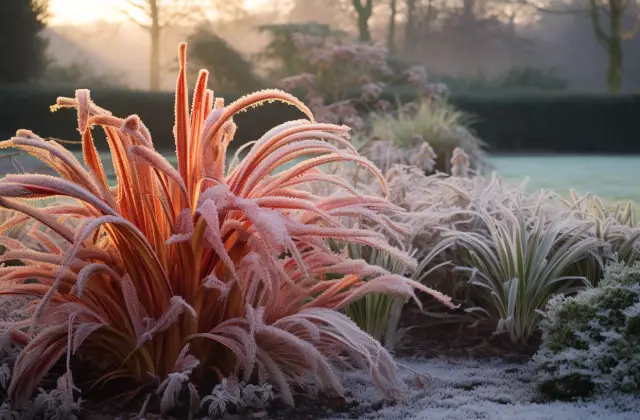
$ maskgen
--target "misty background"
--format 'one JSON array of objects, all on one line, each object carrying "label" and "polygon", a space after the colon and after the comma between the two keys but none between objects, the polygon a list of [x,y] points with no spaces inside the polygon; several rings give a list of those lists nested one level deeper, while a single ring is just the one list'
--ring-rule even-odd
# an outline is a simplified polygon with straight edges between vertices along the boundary
[{"label": "misty background", "polygon": [[[397,0],[393,55],[425,65],[432,77],[490,78],[520,66],[540,69],[566,81],[568,90],[606,92],[607,55],[594,34],[594,28],[589,13],[561,13],[573,6],[583,6],[588,0],[563,1],[560,9],[542,11],[516,0]],[[222,2],[213,0],[200,6],[217,12],[203,23],[201,15],[195,15],[164,28],[161,33],[160,52],[162,67],[160,85],[162,90],[174,90],[175,46],[203,25],[223,39],[254,64],[257,72],[261,72],[261,63],[254,57],[270,42],[270,35],[256,30],[261,24],[319,22],[358,36],[358,19],[352,0],[273,0],[249,9],[231,2]],[[147,31],[128,19],[121,22],[102,22],[87,24],[49,25],[40,34],[48,40],[47,54],[58,67],[89,73],[106,84],[145,90],[149,85],[149,60],[150,38]],[[623,42],[624,59],[622,92],[640,92],[640,35]],[[385,43],[389,38],[390,0],[374,0],[369,25],[372,39]],[[622,22],[630,29],[638,19],[640,8],[635,0],[631,0]]]}]

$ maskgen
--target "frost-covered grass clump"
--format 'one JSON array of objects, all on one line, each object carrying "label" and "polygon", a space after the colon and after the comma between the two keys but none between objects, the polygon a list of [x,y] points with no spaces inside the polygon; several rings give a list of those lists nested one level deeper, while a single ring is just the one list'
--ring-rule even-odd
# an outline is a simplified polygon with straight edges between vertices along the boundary
[{"label": "frost-covered grass clump", "polygon": [[620,391],[628,393],[640,393],[640,262],[629,267],[616,262],[606,268],[604,278],[598,287],[585,290],[570,298],[557,297],[551,300],[547,309],[547,315],[542,323],[543,333],[543,344],[533,359],[538,368],[541,391],[552,396],[562,398],[584,396],[594,393],[607,393],[613,391]]}]

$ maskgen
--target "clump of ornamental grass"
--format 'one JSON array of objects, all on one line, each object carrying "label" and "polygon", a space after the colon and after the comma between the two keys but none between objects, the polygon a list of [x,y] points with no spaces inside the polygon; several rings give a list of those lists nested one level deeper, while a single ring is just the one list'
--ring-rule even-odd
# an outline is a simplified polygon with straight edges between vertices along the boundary
[{"label": "clump of ornamental grass", "polygon": [[638,226],[634,207],[632,201],[624,205],[618,203],[614,206],[608,205],[599,197],[592,194],[580,195],[572,188],[569,192],[569,198],[560,200],[570,209],[576,211],[576,213],[585,217],[592,217],[600,221],[613,220],[624,227],[635,228]]},{"label": "clump of ornamental grass", "polygon": [[[480,174],[489,167],[484,142],[473,133],[470,128],[471,121],[467,115],[442,99],[428,97],[417,104],[412,103],[400,108],[394,113],[375,113],[371,115],[370,141],[363,150],[364,155],[371,158],[384,172],[394,164],[405,164],[422,167],[428,173],[435,171],[450,173],[454,150],[458,148],[465,152],[469,160],[469,168]],[[432,154],[431,158],[434,162],[424,166],[422,160],[425,160],[428,152]],[[375,150],[379,148],[387,149],[385,154]],[[419,162],[416,156],[425,156]],[[425,149],[425,142],[431,150]]]},{"label": "clump of ornamental grass", "polygon": [[[15,406],[30,398],[48,373],[63,370],[67,400],[82,390],[85,398],[102,398],[101,389],[129,399],[139,395],[157,395],[158,408],[165,414],[180,407],[195,414],[201,399],[225,378],[237,378],[245,383],[271,384],[286,403],[293,404],[292,388],[299,386],[329,392],[344,392],[337,373],[344,367],[368,368],[376,385],[389,397],[397,397],[401,388],[390,353],[338,310],[371,293],[389,293],[412,298],[417,287],[451,307],[450,299],[411,280],[335,250],[329,242],[360,244],[380,249],[412,268],[417,264],[409,255],[387,244],[386,233],[354,227],[353,219],[375,221],[393,236],[404,230],[385,215],[401,210],[383,197],[358,193],[342,177],[321,172],[322,165],[348,161],[374,173],[384,187],[384,179],[375,166],[356,152],[348,140],[348,127],[316,123],[310,110],[295,97],[277,90],[260,91],[227,105],[206,88],[207,71],[200,73],[189,110],[186,80],[186,44],[179,47],[179,71],[176,94],[174,135],[176,143],[177,169],[154,149],[150,133],[136,115],[120,118],[92,103],[88,90],[77,90],[74,98],[59,98],[53,109],[76,108],[85,166],[59,144],[24,129],[0,146],[23,149],[50,165],[59,176],[31,174],[9,175],[0,180],[0,206],[20,213],[0,226],[0,233],[30,219],[44,228],[37,248],[28,248],[19,240],[2,237],[2,245],[9,249],[2,257],[22,260],[25,266],[0,268],[0,295],[35,297],[21,321],[5,321],[14,343],[24,346],[15,363],[7,397]],[[277,100],[297,106],[309,119],[288,122],[269,130],[231,170],[225,167],[225,153],[237,129],[232,116],[255,105]],[[114,187],[109,187],[91,131],[96,125],[105,131],[117,179]],[[297,187],[310,182],[328,182],[345,187],[341,195],[319,196]],[[75,201],[36,209],[24,200],[56,196],[69,197]],[[298,163],[279,172],[277,168],[293,161]]]},{"label": "clump of ornamental grass", "polygon": [[[397,343],[413,328],[409,327],[400,329],[399,325],[403,308],[407,302],[406,298],[380,293],[375,293],[363,297],[347,306],[345,312],[361,329],[369,334],[391,351],[396,347]],[[389,272],[405,276],[409,276],[416,281],[420,282],[432,272],[444,265],[449,263],[444,262],[426,270],[425,268],[438,253],[432,252],[420,262],[417,268],[410,272],[404,263],[385,252],[375,248],[368,247],[358,244],[350,244],[348,248],[349,254],[352,258],[364,260]],[[417,254],[415,248],[410,254]]]},{"label": "clump of ornamental grass", "polygon": [[[637,224],[635,210],[631,201],[624,206],[619,203],[614,206],[607,205],[597,196],[590,194],[581,196],[571,189],[569,199],[559,198],[560,202],[571,212],[575,218],[582,220],[588,220],[593,222],[593,228],[586,233],[595,237],[607,244],[598,251],[599,256],[604,262],[619,261],[631,264],[637,260],[640,255],[640,229]],[[603,276],[602,267],[591,260],[587,259],[576,266],[576,271],[587,278],[592,284],[596,284]]]},{"label": "clump of ornamental grass", "polygon": [[467,310],[480,312],[496,324],[496,333],[506,332],[514,343],[526,343],[538,330],[542,310],[553,296],[573,293],[590,285],[585,277],[572,274],[572,270],[576,263],[590,257],[602,266],[598,251],[603,242],[592,236],[584,234],[593,226],[590,221],[575,220],[570,214],[551,215],[547,213],[541,201],[532,212],[517,207],[513,208],[499,206],[499,211],[493,214],[485,209],[478,209],[468,212],[480,219],[483,226],[470,230],[444,229],[441,238],[444,243],[450,243],[460,269],[470,273],[470,284],[478,292],[473,295],[480,299],[476,307]]}]

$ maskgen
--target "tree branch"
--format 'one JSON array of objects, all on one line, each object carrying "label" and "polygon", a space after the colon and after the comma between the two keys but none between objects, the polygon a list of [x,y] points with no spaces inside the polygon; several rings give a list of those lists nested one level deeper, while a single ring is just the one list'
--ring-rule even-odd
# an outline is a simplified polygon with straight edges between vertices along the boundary
[{"label": "tree branch", "polygon": [[168,15],[169,17],[163,20],[159,25],[161,29],[171,26],[177,22],[183,19],[193,16],[202,10],[201,7],[195,4],[190,4],[189,0],[186,0],[180,3],[177,10],[169,14],[165,11],[164,15]]},{"label": "tree branch", "polygon": [[361,0],[352,0],[353,5],[359,14],[364,13],[371,13],[373,6],[373,0],[366,0],[366,5],[362,5]]},{"label": "tree branch", "polygon": [[150,25],[144,23],[140,21],[136,18],[132,16],[129,12],[123,9],[118,9],[118,12],[124,15],[125,17],[145,30],[150,30]]},{"label": "tree branch", "polygon": [[605,49],[608,49],[610,42],[610,38],[604,31],[600,19],[600,7],[597,5],[596,0],[589,0],[590,10],[589,10],[593,28],[597,39]]},{"label": "tree branch", "polygon": [[147,15],[150,13],[148,6],[149,6],[148,0],[141,3],[137,2],[139,1],[132,0],[128,0],[127,3],[128,5],[141,11]]}]

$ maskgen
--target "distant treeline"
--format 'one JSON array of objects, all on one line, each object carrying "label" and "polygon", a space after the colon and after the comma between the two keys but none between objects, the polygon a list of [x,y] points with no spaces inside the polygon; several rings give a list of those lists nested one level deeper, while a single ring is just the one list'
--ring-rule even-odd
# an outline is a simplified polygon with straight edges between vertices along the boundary
[{"label": "distant treeline", "polygon": [[[491,94],[455,95],[449,100],[474,118],[473,130],[489,145],[489,152],[518,153],[532,152],[587,153],[640,153],[640,94],[628,95],[514,92],[506,94]],[[30,87],[0,87],[0,139],[9,139],[19,128],[28,128],[43,137],[51,137],[66,140],[79,140],[75,112],[66,109],[52,114],[49,109],[58,96],[73,96],[74,92]],[[120,90],[94,90],[91,95],[97,104],[119,116],[138,114],[150,130],[158,150],[174,150],[172,134],[173,124],[173,94]],[[239,127],[232,147],[257,139],[269,129],[283,122],[304,117],[296,109],[285,104],[273,103],[244,112],[234,117]],[[383,92],[384,99],[393,102],[412,96],[400,91]],[[99,149],[107,151],[106,143],[101,133],[96,135]],[[227,103],[237,98],[239,94],[223,94],[216,92],[217,96],[225,97]],[[80,145],[68,145],[73,149]]]}]

